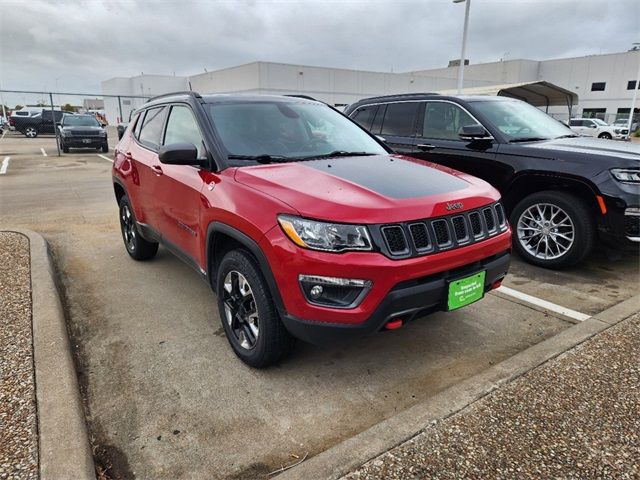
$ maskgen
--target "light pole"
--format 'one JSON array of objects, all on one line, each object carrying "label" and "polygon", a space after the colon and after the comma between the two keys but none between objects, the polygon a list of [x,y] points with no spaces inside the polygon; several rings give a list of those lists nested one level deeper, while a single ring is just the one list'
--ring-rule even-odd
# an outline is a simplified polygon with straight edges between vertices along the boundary
[{"label": "light pole", "polygon": [[[638,60],[638,71],[635,78],[635,86],[630,109],[627,128],[628,130],[628,138],[632,137],[631,136],[631,128],[633,121],[634,112],[637,98],[638,91],[640,87],[640,51],[637,52]],[[640,43],[633,43],[634,46],[640,45]]]},{"label": "light pole", "polygon": [[471,0],[453,0],[453,3],[461,3],[466,1],[465,10],[464,26],[463,33],[461,55],[459,67],[458,71],[457,86],[457,93],[460,94],[463,87],[464,63],[465,65],[466,47],[468,25],[470,6]]}]

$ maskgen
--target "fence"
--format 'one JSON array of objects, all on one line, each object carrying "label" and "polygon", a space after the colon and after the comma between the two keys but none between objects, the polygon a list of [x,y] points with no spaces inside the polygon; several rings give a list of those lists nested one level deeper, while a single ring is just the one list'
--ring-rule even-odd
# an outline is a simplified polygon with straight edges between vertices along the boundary
[{"label": "fence", "polygon": [[[25,108],[34,112],[44,110],[55,110],[73,113],[90,113],[95,115],[103,124],[115,126],[120,123],[128,121],[130,114],[154,95],[121,95],[66,92],[54,92],[0,89],[0,114],[6,122],[12,112],[21,108]],[[55,135],[58,154],[60,156],[60,146],[57,127],[43,132]]]}]

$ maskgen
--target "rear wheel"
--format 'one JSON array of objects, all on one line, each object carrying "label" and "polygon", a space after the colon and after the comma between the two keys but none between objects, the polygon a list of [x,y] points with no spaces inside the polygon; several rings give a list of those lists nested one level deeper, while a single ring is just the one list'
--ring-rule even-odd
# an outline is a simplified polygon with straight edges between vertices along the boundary
[{"label": "rear wheel", "polygon": [[553,191],[546,191],[533,194],[520,201],[512,211],[510,220],[514,233],[514,248],[530,263],[549,268],[561,268],[570,266],[580,262],[591,252],[595,242],[595,226],[589,209],[580,198],[563,192]]},{"label": "rear wheel", "polygon": [[598,138],[605,139],[612,139],[612,135],[608,133],[604,132],[605,133],[601,133]]},{"label": "rear wheel", "polygon": [[247,252],[240,250],[232,250],[224,256],[217,273],[217,298],[221,321],[228,340],[236,355],[245,363],[253,367],[262,368],[269,366],[285,358],[292,350],[295,340],[282,324],[266,283],[254,259]]},{"label": "rear wheel", "polygon": [[34,127],[28,127],[23,131],[24,135],[28,138],[35,138],[38,136],[38,132],[36,128]]},{"label": "rear wheel", "polygon": [[134,260],[145,260],[153,258],[156,254],[158,249],[158,243],[145,240],[139,233],[131,205],[127,196],[125,195],[120,199],[119,206],[119,217],[122,235],[125,246],[128,253]]}]

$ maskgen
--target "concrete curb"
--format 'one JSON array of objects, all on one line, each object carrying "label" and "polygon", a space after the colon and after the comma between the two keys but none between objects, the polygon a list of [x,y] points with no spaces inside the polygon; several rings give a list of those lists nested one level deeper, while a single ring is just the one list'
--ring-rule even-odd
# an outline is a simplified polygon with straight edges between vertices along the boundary
[{"label": "concrete curb", "polygon": [[442,392],[427,400],[393,416],[311,458],[307,461],[276,476],[279,480],[308,479],[337,479],[370,460],[418,434],[432,422],[446,418],[454,414],[503,385],[572,348],[630,316],[640,310],[640,295],[637,295],[571,327],[548,339],[523,351],[484,371]]},{"label": "concrete curb", "polygon": [[41,480],[54,480],[69,478],[82,480],[96,478],[90,444],[74,365],[70,348],[62,306],[54,280],[54,271],[46,242],[40,234],[24,229],[2,229],[24,235],[29,239],[31,264],[32,312],[35,377],[38,424],[39,471]]}]

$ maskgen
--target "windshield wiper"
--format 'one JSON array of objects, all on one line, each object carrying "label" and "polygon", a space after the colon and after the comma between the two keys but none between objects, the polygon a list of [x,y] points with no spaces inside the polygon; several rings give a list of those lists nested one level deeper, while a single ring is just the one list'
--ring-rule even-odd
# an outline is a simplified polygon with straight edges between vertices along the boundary
[{"label": "windshield wiper", "polygon": [[337,150],[330,153],[297,158],[296,160],[303,160],[320,159],[341,157],[360,156],[369,156],[376,155],[375,153],[371,153],[362,151],[351,151]]},{"label": "windshield wiper", "polygon": [[576,138],[580,135],[574,134],[565,134],[567,135],[563,135],[556,137],[555,138],[555,139],[568,138]]},{"label": "windshield wiper", "polygon": [[262,164],[268,164],[274,162],[284,162],[293,160],[288,157],[267,154],[253,155],[240,155],[232,154],[228,155],[228,159],[233,160],[240,160],[255,161]]},{"label": "windshield wiper", "polygon": [[522,138],[518,138],[510,140],[509,143],[527,142],[538,141],[549,140],[548,138],[544,137],[524,137]]}]

